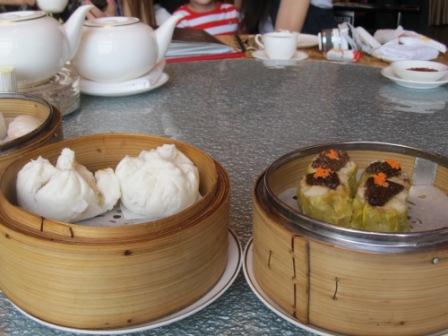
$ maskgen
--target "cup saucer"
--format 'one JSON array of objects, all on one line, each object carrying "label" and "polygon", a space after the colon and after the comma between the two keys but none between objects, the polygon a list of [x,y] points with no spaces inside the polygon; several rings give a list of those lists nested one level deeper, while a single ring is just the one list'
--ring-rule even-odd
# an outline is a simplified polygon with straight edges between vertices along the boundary
[{"label": "cup saucer", "polygon": [[165,65],[164,62],[160,62],[150,71],[144,75],[138,78],[126,81],[115,83],[104,83],[96,82],[83,78],[80,79],[80,91],[84,94],[96,96],[111,97],[117,97],[133,95],[151,91],[163,85],[168,81],[169,77],[163,70]]},{"label": "cup saucer", "polygon": [[404,87],[416,89],[432,89],[444,85],[448,83],[448,76],[446,76],[437,81],[418,81],[414,80],[404,79],[395,74],[391,65],[381,70],[381,74],[385,77],[393,81],[397,84]]},{"label": "cup saucer", "polygon": [[296,51],[296,52],[291,59],[270,59],[266,54],[264,50],[260,49],[253,52],[252,55],[254,58],[265,61],[282,62],[295,62],[304,60],[308,58],[308,54],[306,52],[300,51]]}]

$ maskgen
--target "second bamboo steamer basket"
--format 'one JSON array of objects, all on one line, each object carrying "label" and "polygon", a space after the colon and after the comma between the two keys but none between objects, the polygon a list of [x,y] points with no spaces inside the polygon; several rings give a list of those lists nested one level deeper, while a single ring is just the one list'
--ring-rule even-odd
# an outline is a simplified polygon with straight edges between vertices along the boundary
[{"label": "second bamboo steamer basket", "polygon": [[[0,287],[12,302],[30,314],[44,321],[63,326],[82,329],[104,329],[128,326],[150,321],[184,308],[202,296],[215,284],[222,274],[227,263],[229,200],[229,179],[223,168],[206,154],[191,145],[160,137],[131,134],[99,134],[60,142],[32,151],[10,165],[0,179]],[[203,198],[194,205],[175,215],[159,220],[140,224],[114,227],[91,227],[55,221],[26,212],[15,205],[15,178],[19,169],[28,161],[40,155],[53,161],[64,147],[73,148],[79,162],[91,170],[114,166],[126,155],[137,155],[141,150],[150,149],[165,143],[173,143],[197,165],[200,175],[200,190]]]},{"label": "second bamboo steamer basket", "polygon": [[395,159],[400,161],[404,169],[411,177],[418,161],[419,169],[428,162],[434,166],[434,185],[446,193],[448,189],[448,159],[404,146],[375,143],[347,143],[311,147],[288,154],[274,162],[258,179],[254,193],[253,265],[255,278],[265,293],[293,318],[306,325],[323,329],[331,333],[350,335],[391,336],[427,335],[448,329],[448,231],[446,227],[431,231],[396,234],[366,232],[343,228],[317,221],[299,213],[281,200],[281,193],[290,188],[296,188],[307,167],[317,153],[328,148],[345,149],[362,170],[374,160]]},{"label": "second bamboo steamer basket", "polygon": [[9,93],[0,93],[0,112],[7,118],[13,118],[19,115],[29,115],[42,120],[42,124],[35,130],[19,138],[0,145],[0,171],[7,167],[8,164],[20,157],[25,153],[39,147],[62,139],[61,114],[56,108],[40,98],[28,95]]}]

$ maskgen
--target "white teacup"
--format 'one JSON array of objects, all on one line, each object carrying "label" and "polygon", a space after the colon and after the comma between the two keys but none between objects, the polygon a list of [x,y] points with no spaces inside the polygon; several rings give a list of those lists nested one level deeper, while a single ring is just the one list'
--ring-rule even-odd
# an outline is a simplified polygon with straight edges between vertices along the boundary
[{"label": "white teacup", "polygon": [[37,4],[40,9],[46,12],[57,13],[59,13],[63,11],[67,5],[69,0],[37,0]]},{"label": "white teacup", "polygon": [[296,52],[297,47],[298,43],[298,33],[283,31],[281,32],[274,32],[261,35],[257,34],[255,37],[255,41],[260,48],[263,48],[266,54],[270,59],[277,60],[287,60],[292,58]]}]

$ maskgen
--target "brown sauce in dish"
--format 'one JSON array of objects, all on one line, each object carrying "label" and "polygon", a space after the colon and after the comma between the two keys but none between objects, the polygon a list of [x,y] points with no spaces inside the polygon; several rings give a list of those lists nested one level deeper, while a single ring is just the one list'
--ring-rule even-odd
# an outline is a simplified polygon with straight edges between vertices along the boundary
[{"label": "brown sauce in dish", "polygon": [[391,181],[387,181],[387,186],[382,186],[374,183],[374,176],[367,179],[365,185],[366,189],[365,193],[365,197],[368,203],[372,206],[382,206],[399,193],[404,190],[404,186],[400,184]]},{"label": "brown sauce in dish", "polygon": [[330,171],[327,177],[316,177],[314,173],[308,174],[306,176],[306,181],[308,185],[315,185],[324,186],[334,190],[335,189],[340,185],[340,181],[338,175],[334,171]]},{"label": "brown sauce in dish", "polygon": [[340,150],[330,149],[320,153],[316,159],[311,164],[312,168],[316,168],[320,167],[323,168],[328,168],[333,171],[337,171],[344,167],[349,160],[349,156],[348,156],[347,152]]},{"label": "brown sauce in dish", "polygon": [[371,164],[366,168],[366,172],[369,174],[385,173],[388,178],[396,176],[399,176],[401,173],[401,167],[395,168],[394,168],[386,161],[376,161]]},{"label": "brown sauce in dish", "polygon": [[411,68],[406,69],[412,71],[425,72],[438,72],[438,70],[436,69],[431,68],[427,67],[415,67]]}]

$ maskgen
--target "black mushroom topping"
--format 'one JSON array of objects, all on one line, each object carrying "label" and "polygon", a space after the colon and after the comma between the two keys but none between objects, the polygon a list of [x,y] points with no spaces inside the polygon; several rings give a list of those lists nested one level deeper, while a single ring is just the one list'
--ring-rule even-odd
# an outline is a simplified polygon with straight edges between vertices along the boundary
[{"label": "black mushroom topping", "polygon": [[317,168],[319,167],[324,168],[328,168],[333,171],[337,171],[344,167],[349,160],[349,156],[348,156],[347,152],[340,150],[332,149],[328,149],[328,150],[321,152],[317,157],[311,164],[312,168]]}]

